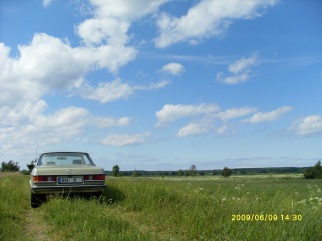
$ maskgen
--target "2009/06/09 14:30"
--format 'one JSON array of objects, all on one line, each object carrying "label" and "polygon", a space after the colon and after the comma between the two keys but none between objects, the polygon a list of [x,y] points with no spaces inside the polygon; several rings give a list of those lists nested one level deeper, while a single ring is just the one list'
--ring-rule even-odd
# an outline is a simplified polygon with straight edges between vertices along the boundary
[{"label": "2009/06/09 14:30", "polygon": [[303,217],[302,216],[301,214],[279,214],[281,215],[275,214],[232,214],[231,216],[231,220],[234,221],[279,221],[277,220],[286,221],[301,221]]}]

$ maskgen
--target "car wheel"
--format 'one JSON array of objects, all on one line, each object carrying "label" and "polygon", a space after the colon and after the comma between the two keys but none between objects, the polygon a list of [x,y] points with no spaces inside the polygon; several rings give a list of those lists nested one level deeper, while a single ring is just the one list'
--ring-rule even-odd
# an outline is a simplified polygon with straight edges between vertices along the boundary
[{"label": "car wheel", "polygon": [[41,195],[38,195],[31,192],[31,206],[32,208],[36,208],[40,206],[41,204]]}]

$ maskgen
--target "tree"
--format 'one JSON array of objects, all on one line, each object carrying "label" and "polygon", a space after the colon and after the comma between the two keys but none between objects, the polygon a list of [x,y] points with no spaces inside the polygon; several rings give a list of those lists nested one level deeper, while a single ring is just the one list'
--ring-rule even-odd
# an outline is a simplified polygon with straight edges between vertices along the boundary
[{"label": "tree", "polygon": [[230,176],[232,174],[232,170],[227,167],[224,167],[223,171],[222,169],[222,176],[226,178]]},{"label": "tree", "polygon": [[189,170],[191,176],[195,176],[197,171],[197,169],[195,165],[192,165]]},{"label": "tree", "polygon": [[112,176],[116,177],[120,175],[119,173],[120,167],[118,165],[114,165],[112,171]]},{"label": "tree", "polygon": [[190,175],[188,174],[190,174],[188,170],[185,170],[184,172],[184,176],[186,176],[186,177]]},{"label": "tree", "polygon": [[305,170],[303,174],[306,179],[312,179],[317,178],[322,179],[322,172],[321,161],[318,161],[315,165],[314,167],[311,167]]},{"label": "tree", "polygon": [[140,173],[136,170],[135,169],[132,173],[132,176],[135,177],[139,177],[140,175]]},{"label": "tree", "polygon": [[178,176],[183,176],[183,174],[184,174],[182,169],[179,169],[178,172]]},{"label": "tree", "polygon": [[321,161],[319,160],[315,165],[313,168],[314,168],[315,173],[315,177],[321,179],[322,177],[322,172]]},{"label": "tree", "polygon": [[15,161],[10,160],[8,163],[4,162],[1,163],[1,171],[6,172],[15,172],[19,171],[20,167],[18,162],[13,162]]}]

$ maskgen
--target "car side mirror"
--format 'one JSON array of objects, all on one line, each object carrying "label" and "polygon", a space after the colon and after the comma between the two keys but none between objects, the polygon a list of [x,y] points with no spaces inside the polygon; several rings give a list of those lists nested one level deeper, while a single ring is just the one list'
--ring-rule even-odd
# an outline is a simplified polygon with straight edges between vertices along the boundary
[{"label": "car side mirror", "polygon": [[27,166],[30,172],[32,171],[35,166],[34,164],[28,164]]}]

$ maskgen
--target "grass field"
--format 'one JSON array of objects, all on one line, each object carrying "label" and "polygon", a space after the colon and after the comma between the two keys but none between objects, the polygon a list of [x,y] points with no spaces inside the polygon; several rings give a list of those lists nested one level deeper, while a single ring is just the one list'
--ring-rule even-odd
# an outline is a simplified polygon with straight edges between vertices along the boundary
[{"label": "grass field", "polygon": [[30,209],[30,193],[28,181],[29,176],[25,176],[18,174],[0,174],[0,240],[123,240],[253,240],[295,240],[322,241],[322,180],[306,180],[297,175],[276,175],[232,176],[228,178],[216,177],[183,177],[171,178],[151,177],[129,178],[125,177],[119,178],[106,177],[106,181],[108,188],[101,200],[93,199],[52,197],[38,209]]}]

